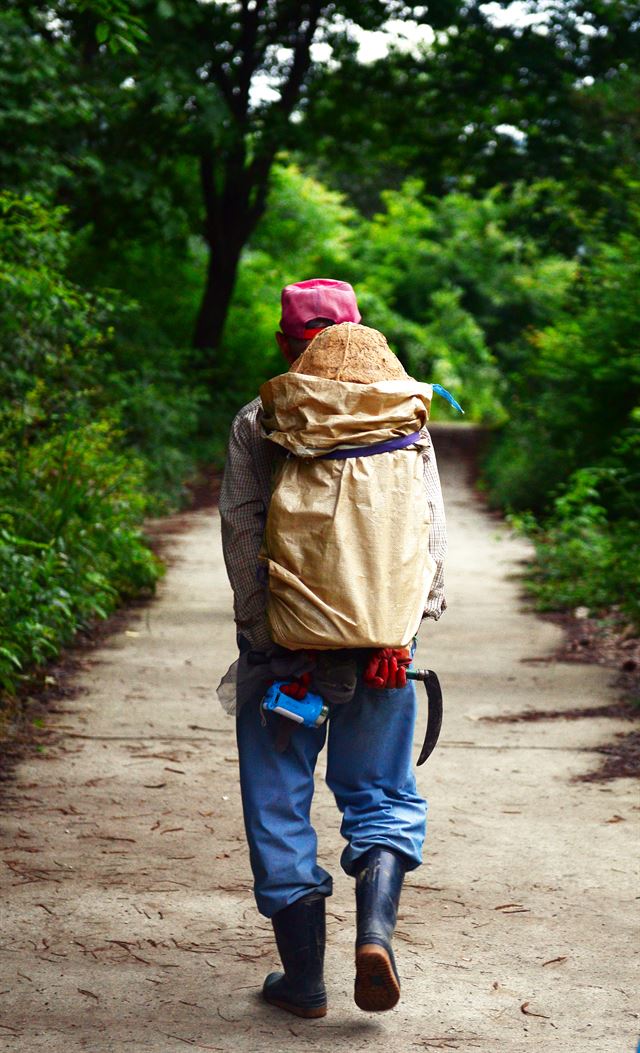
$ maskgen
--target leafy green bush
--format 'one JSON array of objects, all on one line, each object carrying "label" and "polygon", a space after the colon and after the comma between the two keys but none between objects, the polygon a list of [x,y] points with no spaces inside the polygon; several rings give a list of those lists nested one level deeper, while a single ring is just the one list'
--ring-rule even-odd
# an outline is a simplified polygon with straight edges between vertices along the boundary
[{"label": "leafy green bush", "polygon": [[121,449],[121,437],[108,422],[103,421],[55,435],[44,442],[16,449],[10,458],[5,450],[0,468],[0,635],[3,642],[0,651],[0,683],[6,691],[16,687],[21,671],[56,654],[78,628],[86,626],[94,617],[105,618],[123,598],[152,590],[162,568],[146,544],[138,526],[145,510],[143,464]]},{"label": "leafy green bush", "polygon": [[189,378],[189,352],[159,343],[155,331],[150,338],[140,308],[115,291],[91,295],[65,277],[65,265],[71,249],[71,238],[64,225],[64,210],[47,208],[33,198],[0,193],[0,292],[1,330],[0,419],[13,430],[13,441],[24,441],[24,430],[34,442],[64,426],[65,417],[77,424],[103,416],[117,420],[125,444],[141,457],[145,467],[145,487],[155,496],[157,509],[174,505],[180,499],[184,480],[194,468],[200,408],[206,396]]},{"label": "leafy green bush", "polygon": [[611,519],[602,502],[601,489],[609,487],[617,474],[615,469],[584,469],[575,471],[562,497],[556,498],[552,514],[541,527],[532,516],[513,517],[514,524],[530,536],[535,546],[536,562],[530,569],[527,586],[541,610],[556,610],[583,606],[596,613],[615,606],[640,629],[640,538],[637,519]]},{"label": "leafy green bush", "polygon": [[108,614],[122,598],[150,592],[162,569],[140,532],[144,516],[176,492],[190,463],[189,445],[197,417],[197,394],[184,382],[180,352],[168,352],[161,363],[130,343],[137,307],[105,296],[89,295],[68,280],[63,272],[70,248],[62,211],[49,209],[33,199],[0,194],[0,328],[2,369],[0,376],[0,686],[11,692],[30,667],[54,655],[79,627]]},{"label": "leafy green bush", "polygon": [[640,204],[636,211],[636,225],[612,243],[593,241],[585,246],[584,261],[553,325],[530,333],[521,368],[509,376],[509,422],[495,442],[485,467],[491,501],[502,507],[544,513],[575,470],[584,467],[621,468],[621,477],[611,476],[611,485],[602,491],[607,508],[614,516],[627,515],[622,479],[640,471],[637,407],[640,400]]},{"label": "leafy green bush", "polygon": [[495,442],[484,467],[492,504],[521,512],[516,521],[532,536],[538,558],[530,573],[530,587],[539,604],[546,609],[585,606],[596,611],[615,605],[640,628],[640,551],[638,523],[640,519],[640,252],[640,208],[636,206],[634,225],[612,242],[601,242],[594,235],[584,247],[583,261],[568,296],[553,325],[530,333],[522,367],[509,376],[510,420]]},{"label": "leafy green bush", "polygon": [[[550,320],[574,270],[573,264],[556,257],[542,257],[534,242],[509,232],[509,222],[518,207],[495,191],[478,200],[458,192],[441,200],[425,199],[421,183],[409,180],[401,189],[383,194],[385,209],[370,220],[358,215],[341,196],[291,165],[281,162],[274,170],[268,209],[245,253],[215,370],[218,389],[224,392],[220,426],[225,428],[232,410],[255,395],[262,380],[283,368],[272,337],[278,323],[280,290],[285,284],[314,276],[333,276],[353,282],[365,323],[382,330],[408,370],[421,379],[443,383],[458,395],[471,419],[497,423],[504,420],[505,381],[499,367],[511,352],[511,343],[527,326]],[[449,416],[447,408],[438,403],[437,412]]]},{"label": "leafy green bush", "polygon": [[510,231],[519,203],[502,195],[498,187],[481,198],[458,192],[439,199],[426,197],[421,182],[408,179],[400,189],[383,193],[384,209],[369,221],[363,221],[353,242],[355,268],[366,291],[373,294],[410,327],[399,334],[401,355],[410,372],[426,380],[439,382],[452,389],[472,420],[495,424],[505,421],[506,374],[513,367],[514,341],[521,340],[524,329],[551,320],[574,270],[573,264],[559,257],[543,257],[534,240]]}]

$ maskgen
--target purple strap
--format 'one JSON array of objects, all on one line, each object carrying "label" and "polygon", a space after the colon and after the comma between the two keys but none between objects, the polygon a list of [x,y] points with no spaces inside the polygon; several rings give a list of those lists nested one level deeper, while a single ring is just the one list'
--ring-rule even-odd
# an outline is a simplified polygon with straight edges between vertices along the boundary
[{"label": "purple strap", "polygon": [[421,436],[420,431],[404,436],[371,445],[338,449],[332,452],[323,455],[318,459],[331,459],[338,460],[359,457],[363,457],[370,456],[403,448],[411,445],[417,442]]}]

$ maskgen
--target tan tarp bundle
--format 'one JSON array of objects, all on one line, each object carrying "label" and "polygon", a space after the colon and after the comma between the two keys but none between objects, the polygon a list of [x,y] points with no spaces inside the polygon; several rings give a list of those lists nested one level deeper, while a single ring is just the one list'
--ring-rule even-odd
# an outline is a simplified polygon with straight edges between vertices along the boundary
[{"label": "tan tarp bundle", "polygon": [[[419,627],[435,566],[428,550],[429,509],[424,484],[422,450],[411,447],[377,455],[336,460],[319,459],[322,454],[346,446],[367,446],[421,431],[428,419],[433,388],[408,377],[365,384],[329,379],[291,371],[268,382],[261,388],[265,433],[291,455],[278,464],[267,521],[262,557],[268,568],[268,618],[273,641],[291,649],[325,649],[407,646]],[[309,347],[314,347],[324,334],[320,334]]]},{"label": "tan tarp bundle", "polygon": [[406,373],[401,363],[389,347],[383,334],[376,330],[359,324],[347,322],[328,327],[317,335],[290,368],[290,372],[323,377],[327,379],[359,383],[372,383],[380,381],[407,378]]}]

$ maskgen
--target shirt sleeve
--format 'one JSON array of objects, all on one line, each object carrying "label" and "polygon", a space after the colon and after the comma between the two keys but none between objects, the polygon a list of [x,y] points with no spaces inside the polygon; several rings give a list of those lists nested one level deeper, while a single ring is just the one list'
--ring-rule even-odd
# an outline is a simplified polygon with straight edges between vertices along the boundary
[{"label": "shirt sleeve", "polygon": [[267,511],[252,449],[252,435],[249,421],[239,413],[232,424],[220,497],[219,508],[221,518],[223,553],[228,576],[234,595],[234,615],[237,628],[255,650],[269,650],[273,645],[266,623],[266,587],[258,578],[259,556],[266,520]]},{"label": "shirt sleeve", "polygon": [[428,547],[436,567],[425,609],[424,616],[436,620],[441,616],[447,606],[444,594],[444,563],[447,547],[446,518],[435,452],[431,442],[423,449],[424,478],[431,518]]}]

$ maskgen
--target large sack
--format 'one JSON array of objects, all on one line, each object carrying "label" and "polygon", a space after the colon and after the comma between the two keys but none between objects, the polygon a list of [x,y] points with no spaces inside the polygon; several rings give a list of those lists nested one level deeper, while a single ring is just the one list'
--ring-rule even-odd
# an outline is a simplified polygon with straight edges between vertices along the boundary
[{"label": "large sack", "polygon": [[[423,476],[422,438],[409,448],[339,460],[324,460],[321,455],[345,447],[363,447],[415,433],[426,427],[433,388],[407,377],[370,383],[347,382],[291,371],[268,382],[261,389],[265,435],[292,456],[282,458],[277,467],[261,556],[268,569],[268,620],[273,641],[291,649],[407,647],[420,625],[435,567],[428,550],[429,511]],[[318,335],[306,353],[324,336]]]}]

